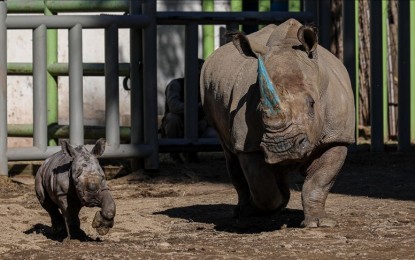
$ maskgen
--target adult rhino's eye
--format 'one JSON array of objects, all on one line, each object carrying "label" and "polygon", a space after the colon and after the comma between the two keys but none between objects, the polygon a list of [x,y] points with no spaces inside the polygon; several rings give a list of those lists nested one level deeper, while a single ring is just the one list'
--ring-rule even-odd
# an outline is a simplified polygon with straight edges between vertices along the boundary
[{"label": "adult rhino's eye", "polygon": [[84,168],[88,166],[88,165],[84,163],[83,162],[82,167],[84,167]]},{"label": "adult rhino's eye", "polygon": [[315,102],[313,98],[309,96],[307,98],[308,112],[310,116],[313,116],[314,114],[314,108]]}]

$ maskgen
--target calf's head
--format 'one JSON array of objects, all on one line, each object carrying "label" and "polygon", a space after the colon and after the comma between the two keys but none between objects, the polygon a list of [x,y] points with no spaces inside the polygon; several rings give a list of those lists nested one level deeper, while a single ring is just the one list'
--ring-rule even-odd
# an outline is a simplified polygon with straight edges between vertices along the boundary
[{"label": "calf's head", "polygon": [[68,156],[72,158],[70,177],[75,187],[77,195],[83,206],[91,207],[100,206],[101,202],[99,196],[103,189],[107,189],[105,182],[105,175],[98,161],[97,157],[102,155],[105,149],[105,139],[101,138],[96,143],[90,153],[85,146],[82,145],[75,148],[70,145],[67,141],[63,140],[60,143],[63,152]]},{"label": "calf's head", "polygon": [[[310,155],[320,140],[323,126],[322,109],[324,105],[320,97],[324,88],[325,80],[321,75],[318,65],[317,44],[317,33],[314,27],[302,26],[298,23],[293,23],[291,27],[284,32],[285,36],[271,34],[267,44],[261,45],[239,33],[233,34],[233,43],[241,53],[249,58],[258,59],[258,78],[257,85],[261,96],[258,108],[262,116],[263,128],[263,134],[260,146],[264,153],[266,163],[278,163],[284,161],[300,161]],[[281,34],[281,30],[274,33]]]}]

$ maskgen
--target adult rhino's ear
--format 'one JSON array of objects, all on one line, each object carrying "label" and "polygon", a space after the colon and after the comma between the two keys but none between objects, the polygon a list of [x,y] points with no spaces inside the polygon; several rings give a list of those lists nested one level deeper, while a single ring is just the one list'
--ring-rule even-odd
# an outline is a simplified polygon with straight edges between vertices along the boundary
[{"label": "adult rhino's ear", "polygon": [[92,154],[98,157],[99,156],[100,156],[104,153],[105,149],[105,145],[106,141],[105,138],[102,138],[98,139],[95,145],[91,151],[91,155]]},{"label": "adult rhino's ear", "polygon": [[316,56],[316,51],[318,43],[318,31],[316,27],[308,25],[304,25],[299,28],[299,29],[297,33],[298,40],[299,40],[304,48],[305,51],[310,58],[314,58],[318,56]]},{"label": "adult rhino's ear", "polygon": [[267,53],[269,49],[266,45],[262,45],[252,40],[250,40],[241,32],[231,32],[226,35],[232,37],[233,45],[237,48],[240,53],[246,56],[251,57],[258,58],[258,55],[263,56]]},{"label": "adult rhino's ear", "polygon": [[77,153],[75,149],[71,146],[67,140],[60,140],[59,142],[62,150],[66,155],[73,158]]}]

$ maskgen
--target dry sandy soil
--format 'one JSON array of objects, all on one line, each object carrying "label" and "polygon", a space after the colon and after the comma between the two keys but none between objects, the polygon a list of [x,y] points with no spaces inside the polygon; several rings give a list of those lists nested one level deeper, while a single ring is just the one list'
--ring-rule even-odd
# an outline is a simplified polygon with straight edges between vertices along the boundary
[{"label": "dry sandy soil", "polygon": [[116,178],[109,181],[117,206],[116,224],[106,236],[99,236],[90,224],[97,209],[85,208],[81,210],[82,229],[89,235],[89,242],[74,240],[61,242],[54,239],[51,233],[50,219],[38,202],[34,193],[33,178],[20,175],[13,179],[0,179],[0,259],[278,259],[415,259],[415,152],[406,153],[388,152],[380,154],[369,153],[361,150],[350,154],[340,176],[328,198],[326,207],[329,214],[338,220],[339,224],[336,228],[303,229],[299,227],[303,214],[300,198],[301,180],[292,184],[292,196],[287,210],[271,216],[238,220],[231,218],[237,195],[228,180],[222,153],[201,153],[201,163],[190,163],[179,166],[172,163],[167,156],[162,156],[160,172],[155,173],[138,172]]}]

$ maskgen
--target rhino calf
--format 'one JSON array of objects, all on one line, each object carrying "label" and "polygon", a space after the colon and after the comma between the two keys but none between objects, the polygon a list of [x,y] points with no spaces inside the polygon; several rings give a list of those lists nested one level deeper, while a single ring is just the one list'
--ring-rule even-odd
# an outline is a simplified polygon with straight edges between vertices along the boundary
[{"label": "rhino calf", "polygon": [[100,235],[105,235],[114,224],[114,218],[116,211],[116,206],[105,180],[105,175],[96,157],[102,155],[105,149],[105,139],[101,138],[96,143],[90,153],[84,146],[72,147],[68,142],[64,140],[60,142],[62,150],[58,152],[46,159],[37,172],[35,179],[35,186],[36,194],[43,208],[49,213],[54,234],[59,237],[77,238],[82,239],[85,237],[85,233],[80,229],[80,222],[78,214],[83,206],[90,207],[101,207],[101,210],[97,212],[93,221],[92,225]]},{"label": "rhino calf", "polygon": [[202,69],[200,82],[203,106],[208,119],[217,131],[225,154],[229,175],[238,195],[238,205],[235,211],[236,216],[244,216],[274,212],[286,207],[290,197],[288,178],[292,172],[301,172],[305,177],[302,193],[302,203],[304,211],[304,220],[301,224],[306,227],[335,226],[336,222],[328,217],[325,211],[325,204],[328,193],[345,160],[347,152],[347,145],[354,142],[355,119],[353,92],[348,74],[342,63],[333,55],[318,44],[318,35],[315,27],[300,24],[293,18],[278,26],[268,25],[259,31],[246,36],[241,33],[232,33],[233,41],[219,48],[206,60]]}]

